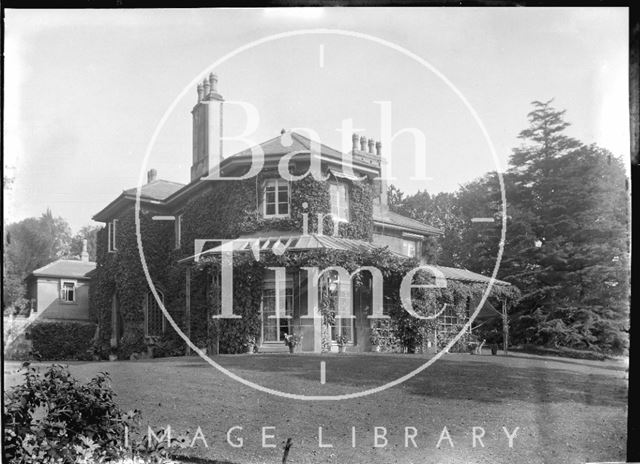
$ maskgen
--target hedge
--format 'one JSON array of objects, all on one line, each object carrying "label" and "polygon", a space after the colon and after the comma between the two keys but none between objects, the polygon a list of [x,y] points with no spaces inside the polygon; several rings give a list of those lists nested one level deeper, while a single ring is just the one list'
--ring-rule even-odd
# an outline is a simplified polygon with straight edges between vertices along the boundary
[{"label": "hedge", "polygon": [[88,352],[91,346],[96,329],[96,325],[92,323],[72,321],[44,321],[34,323],[29,330],[30,337],[32,341],[34,355],[38,355],[42,360],[90,360],[91,356]]}]

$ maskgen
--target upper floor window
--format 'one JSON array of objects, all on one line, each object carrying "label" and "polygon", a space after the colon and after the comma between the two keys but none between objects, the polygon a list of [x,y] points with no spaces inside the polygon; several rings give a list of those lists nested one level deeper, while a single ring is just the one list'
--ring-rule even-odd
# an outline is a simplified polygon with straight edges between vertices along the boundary
[{"label": "upper floor window", "polygon": [[348,193],[347,186],[343,183],[330,183],[329,188],[332,217],[337,220],[345,221],[349,221],[349,212]]},{"label": "upper floor window", "polygon": [[180,214],[175,217],[174,228],[174,238],[175,236],[174,248],[177,249],[181,248],[181,230],[182,214]]},{"label": "upper floor window", "polygon": [[76,302],[76,281],[68,280],[62,280],[61,282],[60,297],[63,302],[72,303]]},{"label": "upper floor window", "polygon": [[288,182],[282,179],[267,179],[264,184],[263,211],[264,217],[284,217],[289,216],[289,200],[290,194]]},{"label": "upper floor window", "polygon": [[107,224],[108,230],[108,251],[111,252],[117,251],[116,240],[116,228],[118,220],[116,219],[113,220]]},{"label": "upper floor window", "polygon": [[404,239],[402,244],[403,250],[403,254],[410,257],[418,257],[418,244],[416,241],[412,240],[408,240]]}]

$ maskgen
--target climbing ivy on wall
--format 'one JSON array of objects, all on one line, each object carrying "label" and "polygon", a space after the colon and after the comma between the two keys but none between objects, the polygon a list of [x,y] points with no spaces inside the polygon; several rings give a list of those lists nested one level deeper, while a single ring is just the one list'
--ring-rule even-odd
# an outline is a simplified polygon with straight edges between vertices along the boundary
[{"label": "climbing ivy on wall", "polygon": [[[112,303],[114,294],[117,300],[121,318],[122,333],[118,350],[119,357],[128,358],[131,353],[146,351],[144,336],[144,300],[149,288],[143,270],[138,250],[135,228],[134,211],[132,207],[117,218],[116,237],[117,252],[107,252],[107,233],[105,227],[98,232],[97,245],[97,265],[90,290],[90,305],[92,318],[99,324],[99,347],[104,350],[108,350],[112,333]],[[141,211],[140,219],[142,243],[149,272],[157,286],[167,296],[172,296],[172,286],[168,279],[170,273],[165,272],[169,267],[172,255],[170,248],[173,238],[173,229],[172,224],[151,220],[152,212]],[[170,307],[171,297],[164,302]]]},{"label": "climbing ivy on wall", "polygon": [[[303,232],[303,212],[308,213],[308,233],[314,233],[318,230],[317,213],[328,215],[330,211],[329,186],[327,181],[319,181],[309,176],[301,180],[290,183],[290,218],[264,218],[261,209],[262,184],[266,178],[277,176],[277,171],[263,171],[260,175],[243,181],[223,182],[212,182],[210,187],[189,202],[184,208],[182,224],[182,248],[185,255],[192,251],[191,247],[195,239],[214,238],[236,239],[239,235],[269,230],[290,231],[295,234]],[[349,183],[350,209],[350,222],[339,224],[338,233],[340,237],[366,240],[371,240],[373,229],[372,217],[373,205],[373,188],[370,181]],[[329,216],[324,219],[323,232],[330,235],[333,231],[333,222]],[[307,209],[303,208],[303,203],[307,203]]]},{"label": "climbing ivy on wall", "polygon": [[[381,270],[384,280],[383,293],[386,311],[391,317],[389,328],[393,340],[390,344],[401,346],[410,351],[422,348],[427,336],[435,327],[435,321],[414,318],[402,308],[399,290],[402,280],[409,271],[419,265],[417,261],[400,257],[384,249],[357,251],[333,251],[320,249],[299,253],[295,252],[278,256],[271,253],[262,253],[260,261],[255,261],[252,254],[248,252],[234,258],[233,303],[235,314],[243,315],[241,319],[220,320],[209,334],[219,340],[220,353],[244,353],[249,340],[258,336],[260,329],[260,314],[261,282],[267,267],[283,267],[292,272],[299,272],[304,267],[315,267],[322,269],[331,266],[341,266],[351,273],[361,266],[375,266]],[[452,307],[459,318],[466,318],[468,298],[479,298],[485,290],[485,285],[464,283],[448,280],[446,288],[432,289],[412,289],[412,298],[414,309],[419,315],[431,316],[445,303]],[[206,280],[220,273],[220,256],[208,256],[193,267],[194,275],[206,275]],[[209,321],[212,314],[219,314],[219,295],[211,288],[204,303],[209,310]],[[490,295],[497,298],[517,298],[517,289],[494,286]],[[431,283],[428,273],[414,275],[414,284]],[[356,287],[362,284],[362,274],[358,274],[354,280]]]},{"label": "climbing ivy on wall", "polygon": [[[260,332],[260,304],[265,267],[280,266],[295,272],[304,266],[315,266],[321,269],[330,266],[342,266],[351,272],[361,266],[375,266],[382,270],[385,280],[385,305],[393,319],[391,327],[396,343],[406,347],[415,347],[423,342],[433,322],[417,320],[401,309],[398,290],[403,276],[418,263],[399,257],[385,250],[354,252],[317,251],[276,256],[265,252],[258,263],[249,255],[234,257],[234,278],[233,297],[234,311],[244,317],[234,320],[215,320],[211,317],[219,312],[219,296],[212,281],[219,273],[219,258],[210,256],[195,264],[191,261],[180,264],[178,260],[193,255],[194,239],[233,239],[241,235],[264,231],[290,231],[295,235],[303,231],[303,212],[308,213],[308,233],[317,233],[317,213],[329,214],[330,210],[329,184],[309,177],[290,183],[290,218],[264,219],[261,210],[262,183],[265,179],[277,175],[276,171],[263,171],[258,177],[240,181],[212,181],[185,203],[175,214],[182,214],[180,248],[174,251],[174,231],[173,222],[151,220],[156,211],[141,211],[140,220],[142,242],[147,265],[155,285],[164,295],[165,306],[178,326],[188,334],[197,346],[213,348],[213,339],[219,352],[228,353],[244,352],[251,341],[257,339]],[[108,349],[112,333],[112,297],[116,296],[121,317],[122,332],[118,350],[119,357],[128,358],[130,354],[146,350],[144,335],[144,301],[149,289],[143,271],[137,246],[134,211],[132,206],[117,218],[117,253],[107,253],[107,231],[103,228],[98,234],[97,265],[90,292],[92,316],[99,326],[98,348]],[[349,184],[350,222],[339,224],[339,236],[368,241],[372,239],[373,184],[367,180]],[[414,307],[427,315],[446,301],[462,312],[469,294],[482,290],[452,282],[446,289],[415,295]],[[186,327],[185,302],[185,278],[187,267],[191,267],[190,324]],[[322,231],[329,236],[333,231],[333,222],[326,216]],[[178,336],[168,324],[165,341],[177,342]]]},{"label": "climbing ivy on wall", "polygon": [[[262,216],[261,205],[262,184],[265,179],[278,176],[276,171],[264,170],[259,176],[242,181],[212,182],[200,193],[189,200],[181,210],[181,248],[174,250],[173,222],[153,221],[154,211],[141,211],[140,219],[143,248],[149,271],[157,287],[165,296],[165,306],[180,327],[185,330],[185,265],[178,264],[178,260],[192,255],[194,240],[206,238],[231,239],[246,234],[269,230],[290,231],[295,234],[303,232],[303,212],[308,212],[308,232],[317,232],[317,213],[329,214],[330,210],[328,183],[308,176],[301,180],[290,183],[290,218],[267,219]],[[98,347],[108,350],[111,337],[112,323],[112,297],[116,296],[119,306],[123,331],[118,350],[121,357],[145,350],[144,331],[144,299],[149,290],[141,264],[136,240],[134,211],[133,206],[117,217],[117,253],[107,252],[107,232],[105,227],[98,234],[97,259],[98,265],[92,283],[90,296],[92,317],[100,325]],[[213,335],[213,330],[226,334],[220,341],[220,349],[227,352],[241,352],[246,342],[238,334],[256,334],[260,327],[259,312],[255,312],[261,293],[261,276],[252,287],[251,295],[240,294],[233,296],[237,307],[249,308],[242,324],[225,320],[212,327],[207,316],[212,309],[207,296],[211,275],[194,275],[191,287],[191,339],[197,344],[204,345]],[[372,236],[372,222],[373,194],[370,180],[349,184],[349,193],[351,201],[350,222],[339,224],[339,235],[343,237],[370,240]],[[332,234],[333,222],[326,216],[323,226],[324,234]],[[176,338],[175,332],[169,328],[165,338]]]}]

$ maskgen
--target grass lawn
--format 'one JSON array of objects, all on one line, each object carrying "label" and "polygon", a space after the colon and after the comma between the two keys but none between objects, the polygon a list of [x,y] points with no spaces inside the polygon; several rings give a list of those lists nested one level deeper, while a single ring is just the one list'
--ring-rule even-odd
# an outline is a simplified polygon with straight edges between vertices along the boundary
[{"label": "grass lawn", "polygon": [[[288,462],[293,463],[547,463],[582,463],[592,461],[621,461],[625,460],[627,384],[624,361],[592,361],[518,354],[507,357],[485,355],[449,354],[421,373],[399,386],[365,397],[334,402],[302,401],[281,398],[254,390],[227,377],[196,357],[114,362],[71,363],[71,372],[83,381],[102,371],[110,372],[120,406],[126,409],[138,408],[142,411],[144,423],[156,429],[170,424],[175,433],[194,432],[200,426],[209,448],[198,439],[199,445],[186,451],[189,455],[242,463],[280,463],[282,458],[281,443],[291,436],[293,443]],[[405,374],[426,361],[422,355],[368,354],[339,355],[267,354],[215,357],[216,361],[242,377],[278,390],[307,395],[328,395],[349,393],[378,386]],[[4,370],[5,388],[21,380],[15,372],[20,363],[6,362]],[[374,448],[375,427],[385,427],[387,445]],[[473,426],[484,429],[483,446],[472,447]],[[227,441],[227,431],[236,425],[243,428],[230,431],[233,443],[242,437],[244,446],[235,449]],[[320,361],[326,361],[326,384],[320,384]],[[262,427],[275,427],[265,431],[267,444],[276,444],[275,448],[262,448]],[[511,449],[503,426],[510,432],[519,427]],[[436,446],[445,426],[452,440],[442,439],[440,449]],[[318,427],[323,427],[322,442],[334,447],[318,447]],[[352,448],[352,427],[355,427],[356,446]],[[411,438],[405,444],[406,427]]]}]

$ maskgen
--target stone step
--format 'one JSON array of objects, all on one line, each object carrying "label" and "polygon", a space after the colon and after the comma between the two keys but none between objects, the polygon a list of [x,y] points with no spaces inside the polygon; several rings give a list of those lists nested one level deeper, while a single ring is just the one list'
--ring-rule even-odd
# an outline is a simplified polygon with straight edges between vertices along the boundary
[{"label": "stone step", "polygon": [[289,348],[282,342],[280,343],[267,343],[263,344],[259,347],[258,352],[263,353],[289,353]]}]

